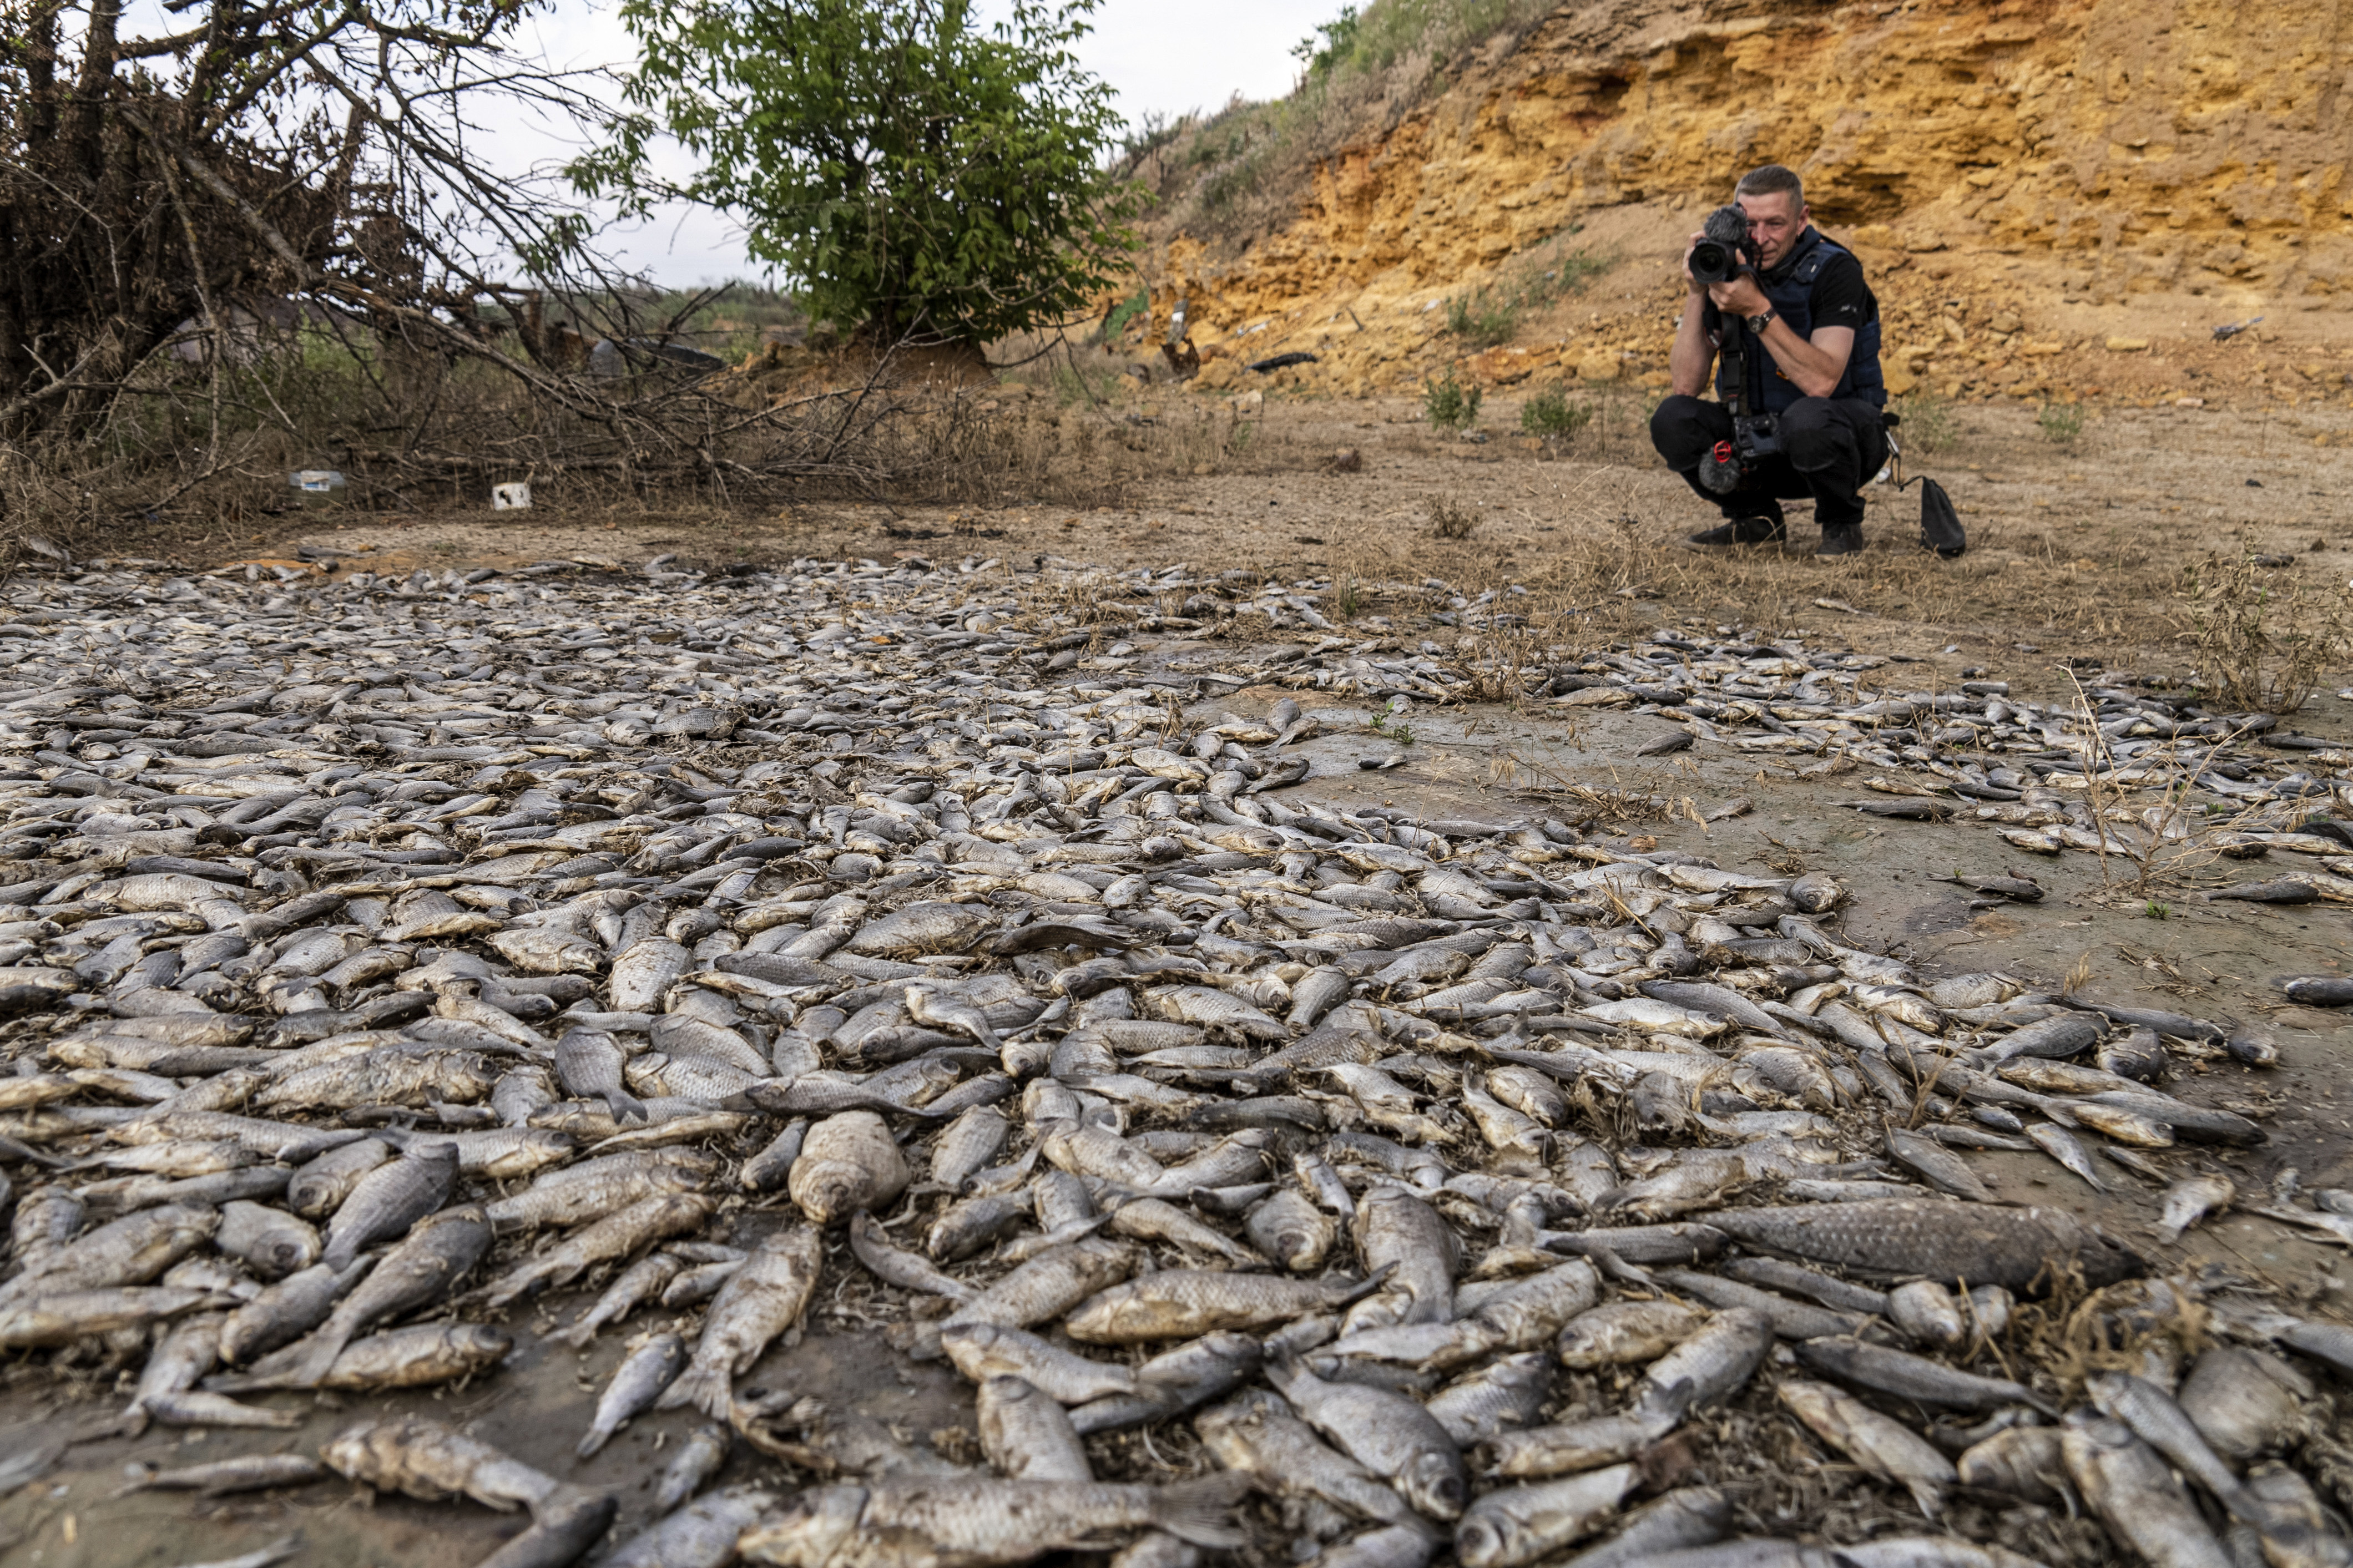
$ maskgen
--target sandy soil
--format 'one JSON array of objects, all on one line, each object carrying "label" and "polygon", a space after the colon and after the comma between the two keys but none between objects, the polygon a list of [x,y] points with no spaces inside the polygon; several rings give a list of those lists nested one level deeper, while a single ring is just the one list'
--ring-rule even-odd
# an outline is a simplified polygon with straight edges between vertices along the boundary
[{"label": "sandy soil", "polygon": [[[1247,409],[1179,392],[1141,388],[1099,412],[1033,401],[1068,434],[1084,424],[1128,434],[1148,447],[1121,504],[1080,510],[1026,496],[956,507],[821,501],[767,509],[447,509],[406,519],[296,514],[195,550],[197,560],[289,559],[301,541],[370,553],[365,569],[401,572],[588,556],[634,563],[664,552],[705,564],[921,553],[945,560],[1059,556],[1119,566],[1183,563],[1360,578],[1368,614],[1394,606],[1394,590],[1436,575],[1470,593],[1515,581],[1539,595],[1538,616],[1561,616],[1564,639],[1683,618],[1862,641],[1883,652],[1959,646],[1975,659],[2000,649],[2187,676],[2193,615],[2180,597],[2184,570],[2217,554],[2292,557],[2278,572],[2340,599],[2353,566],[2341,501],[2353,487],[2353,412],[2158,408],[2094,412],[2073,441],[2049,440],[2022,405],[1935,405],[1915,418],[1906,475],[1927,474],[1947,487],[1971,536],[1967,556],[1943,563],[1917,549],[1917,491],[1873,487],[1862,555],[1817,563],[1807,503],[1792,503],[1789,544],[1726,555],[1682,544],[1715,515],[1649,452],[1645,419],[1655,395],[1632,387],[1577,394],[1595,412],[1587,432],[1557,449],[1517,434],[1518,401],[1493,397],[1468,440],[1432,431],[1409,401],[1272,400]],[[1209,473],[1151,474],[1154,443],[1219,450]],[[1430,507],[1450,500],[1477,520],[1467,541],[1433,538]],[[1334,471],[1343,451],[1357,453],[1358,471]]]}]

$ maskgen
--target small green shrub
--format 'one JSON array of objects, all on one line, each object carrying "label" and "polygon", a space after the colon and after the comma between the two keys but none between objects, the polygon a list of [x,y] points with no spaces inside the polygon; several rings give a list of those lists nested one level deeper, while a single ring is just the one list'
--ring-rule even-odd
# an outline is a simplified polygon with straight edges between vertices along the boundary
[{"label": "small green shrub", "polygon": [[1895,399],[1890,406],[1902,419],[1896,437],[1907,454],[1926,455],[1948,450],[1956,438],[1957,429],[1951,406],[1945,399],[1924,392]]},{"label": "small green shrub", "polygon": [[1521,406],[1520,426],[1525,434],[1555,440],[1571,440],[1589,424],[1594,413],[1589,406],[1570,404],[1563,388],[1556,385],[1531,395]]},{"label": "small green shrub", "polygon": [[2038,426],[2044,439],[2054,444],[2064,445],[2073,443],[2081,436],[2085,419],[2084,410],[2080,404],[2044,403],[2037,415]]},{"label": "small green shrub", "polygon": [[1150,307],[1149,290],[1141,289],[1113,309],[1106,318],[1101,336],[1107,342],[1116,341],[1134,319]]},{"label": "small green shrub", "polygon": [[1354,52],[1361,32],[1362,18],[1356,5],[1344,5],[1336,20],[1316,25],[1314,33],[1293,47],[1291,53],[1303,63],[1305,78],[1311,82],[1328,77],[1335,67],[1346,61]]},{"label": "small green shrub", "polygon": [[1510,339],[1517,326],[1517,310],[1514,304],[1493,299],[1487,289],[1481,289],[1472,294],[1451,297],[1446,302],[1447,331],[1478,348],[1493,346]]},{"label": "small green shrub", "polygon": [[1466,429],[1475,423],[1482,397],[1482,390],[1475,383],[1467,385],[1459,380],[1451,365],[1441,378],[1426,378],[1423,384],[1425,415],[1432,427],[1451,431]]}]

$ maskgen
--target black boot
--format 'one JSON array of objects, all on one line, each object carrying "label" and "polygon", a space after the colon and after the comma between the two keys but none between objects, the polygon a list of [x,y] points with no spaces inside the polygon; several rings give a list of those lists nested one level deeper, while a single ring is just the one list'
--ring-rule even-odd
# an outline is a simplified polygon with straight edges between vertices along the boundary
[{"label": "black boot", "polygon": [[1786,522],[1779,518],[1752,517],[1730,521],[1719,527],[1688,535],[1690,542],[1704,546],[1721,546],[1766,543],[1787,539]]},{"label": "black boot", "polygon": [[1821,539],[1815,553],[1817,558],[1844,556],[1861,552],[1863,548],[1861,523],[1828,524],[1823,525]]}]

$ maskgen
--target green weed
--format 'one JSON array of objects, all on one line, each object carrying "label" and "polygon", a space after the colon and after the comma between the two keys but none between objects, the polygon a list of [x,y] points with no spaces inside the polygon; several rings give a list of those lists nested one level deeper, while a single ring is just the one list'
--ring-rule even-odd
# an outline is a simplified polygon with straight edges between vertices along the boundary
[{"label": "green weed", "polygon": [[1924,391],[1895,399],[1890,407],[1900,416],[1899,437],[1906,453],[1920,455],[1931,454],[1950,449],[1957,433],[1951,405],[1947,400]]},{"label": "green weed", "polygon": [[1446,300],[1447,331],[1473,346],[1487,347],[1506,342],[1517,328],[1517,310],[1514,304],[1493,298],[1490,290],[1482,289],[1470,295],[1457,295]]},{"label": "green weed", "polygon": [[1521,406],[1520,426],[1524,433],[1550,440],[1570,440],[1589,424],[1594,415],[1591,407],[1569,403],[1564,388],[1556,385],[1531,395]]},{"label": "green weed", "polygon": [[1432,427],[1451,431],[1465,430],[1475,423],[1482,398],[1482,391],[1475,383],[1466,385],[1457,378],[1454,369],[1450,366],[1441,378],[1426,378],[1423,384],[1424,413]]},{"label": "green weed", "polygon": [[2054,444],[2065,445],[2073,443],[2081,435],[2085,422],[2084,410],[2080,404],[2044,403],[2037,415],[2037,425],[2044,439]]},{"label": "green weed", "polygon": [[1113,308],[1106,317],[1102,332],[1104,341],[1115,341],[1137,315],[1148,310],[1150,302],[1149,290],[1140,289],[1137,292]]}]

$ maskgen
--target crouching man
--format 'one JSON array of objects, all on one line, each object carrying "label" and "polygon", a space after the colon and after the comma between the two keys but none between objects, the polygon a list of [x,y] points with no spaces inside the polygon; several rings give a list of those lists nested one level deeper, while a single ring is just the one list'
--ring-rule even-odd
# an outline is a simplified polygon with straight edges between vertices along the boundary
[{"label": "crouching man", "polygon": [[[1887,460],[1878,310],[1858,259],[1810,226],[1800,178],[1787,167],[1767,164],[1743,176],[1734,193],[1747,235],[1701,252],[1725,266],[1694,269],[1692,251],[1686,253],[1687,300],[1670,359],[1672,392],[1651,420],[1655,448],[1726,521],[1690,538],[1704,546],[1778,543],[1788,535],[1781,500],[1811,498],[1821,533],[1817,556],[1843,556],[1862,550],[1862,487]],[[1701,399],[1713,366],[1718,401]],[[1738,227],[1727,210],[1711,227]],[[1694,250],[1709,237],[1694,235]]]}]

